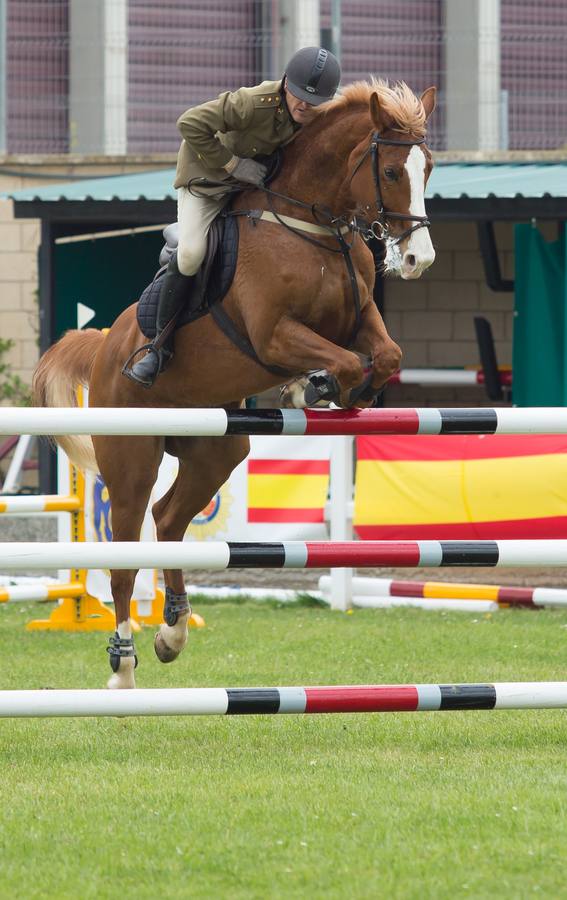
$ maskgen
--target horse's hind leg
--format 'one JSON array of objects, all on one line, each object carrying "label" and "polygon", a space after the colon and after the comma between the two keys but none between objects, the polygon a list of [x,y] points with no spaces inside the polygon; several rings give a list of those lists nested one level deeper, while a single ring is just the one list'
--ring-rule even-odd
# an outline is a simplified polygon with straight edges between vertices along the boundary
[{"label": "horse's hind leg", "polygon": [[[191,519],[205,507],[233,470],[246,456],[249,450],[249,439],[244,436],[230,437],[178,439],[168,442],[167,449],[179,458],[179,471],[175,482],[166,494],[154,505],[152,510],[156,525],[158,541],[182,541]],[[156,635],[155,646],[156,656],[163,662],[171,662],[177,657],[187,642],[187,629],[190,612],[182,570],[165,570],[166,600],[164,611],[164,621]]]},{"label": "horse's hind leg", "polygon": [[[95,438],[95,448],[101,473],[109,492],[111,509],[113,542],[138,541],[145,513],[163,453],[163,440],[159,438]],[[110,639],[108,649],[112,674],[108,682],[108,688],[135,688],[134,670],[137,664],[130,620],[130,604],[137,570],[111,570],[111,586],[116,616],[116,632]]]}]

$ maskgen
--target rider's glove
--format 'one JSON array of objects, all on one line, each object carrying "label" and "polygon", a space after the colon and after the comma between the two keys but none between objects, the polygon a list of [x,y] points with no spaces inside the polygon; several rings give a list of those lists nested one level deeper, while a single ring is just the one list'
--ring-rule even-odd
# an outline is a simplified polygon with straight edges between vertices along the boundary
[{"label": "rider's glove", "polygon": [[246,158],[241,158],[234,156],[225,167],[226,171],[234,178],[239,181],[250,183],[258,186],[262,185],[268,169],[263,165],[252,159]]}]

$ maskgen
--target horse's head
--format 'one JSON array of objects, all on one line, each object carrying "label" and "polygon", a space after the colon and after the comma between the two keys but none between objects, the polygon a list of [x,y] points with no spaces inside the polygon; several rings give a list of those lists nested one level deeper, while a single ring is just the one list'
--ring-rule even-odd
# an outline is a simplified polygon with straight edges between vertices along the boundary
[{"label": "horse's head", "polygon": [[376,88],[370,95],[369,105],[373,131],[354,152],[358,159],[352,181],[352,188],[366,218],[372,220],[374,233],[386,243],[386,269],[406,279],[416,279],[434,262],[435,254],[429,233],[424,200],[425,187],[433,166],[431,154],[425,143],[426,123],[435,106],[436,87],[429,87],[419,99],[403,82],[391,88],[381,82],[375,82]]}]

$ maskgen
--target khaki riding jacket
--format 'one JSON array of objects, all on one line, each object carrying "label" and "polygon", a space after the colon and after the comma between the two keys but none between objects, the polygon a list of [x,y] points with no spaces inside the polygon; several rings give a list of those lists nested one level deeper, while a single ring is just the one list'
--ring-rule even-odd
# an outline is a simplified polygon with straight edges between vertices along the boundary
[{"label": "khaki riding jacket", "polygon": [[223,167],[235,156],[250,158],[271,153],[292,140],[300,127],[290,116],[281,88],[281,81],[266,81],[252,88],[244,87],[234,92],[221,93],[217,100],[206,102],[183,113],[176,123],[183,138],[178,155],[174,188],[185,187],[191,178],[204,176],[217,180],[230,180],[230,176]]}]

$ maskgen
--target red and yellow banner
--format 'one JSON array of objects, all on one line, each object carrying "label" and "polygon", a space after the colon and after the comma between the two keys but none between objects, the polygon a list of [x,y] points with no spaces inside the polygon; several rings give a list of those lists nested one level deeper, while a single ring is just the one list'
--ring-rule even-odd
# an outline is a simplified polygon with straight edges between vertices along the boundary
[{"label": "red and yellow banner", "polygon": [[322,523],[324,519],[324,509],[327,498],[329,479],[329,459],[249,459],[248,464],[248,521],[252,523]]},{"label": "red and yellow banner", "polygon": [[468,539],[567,538],[567,436],[523,435],[420,436],[358,437],[354,524],[358,535],[364,539]]}]

